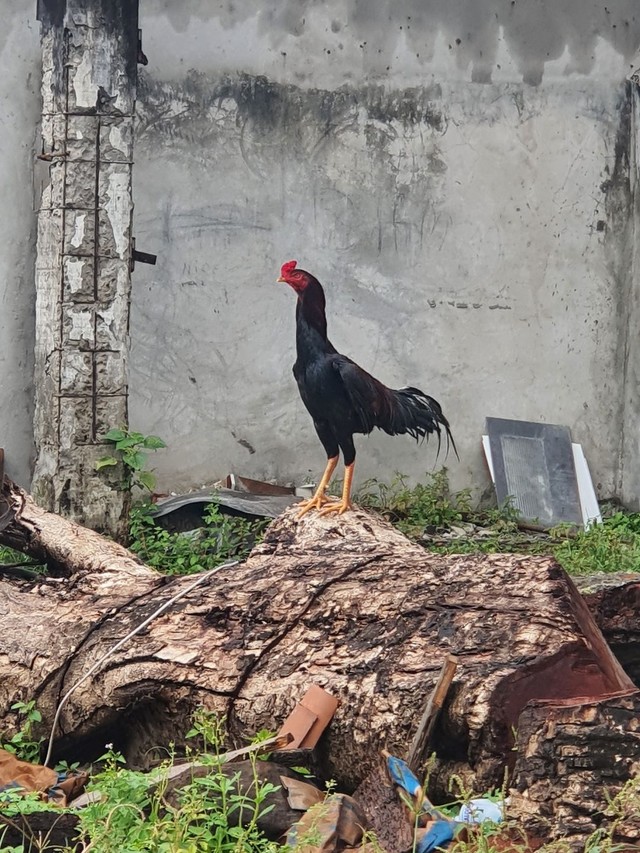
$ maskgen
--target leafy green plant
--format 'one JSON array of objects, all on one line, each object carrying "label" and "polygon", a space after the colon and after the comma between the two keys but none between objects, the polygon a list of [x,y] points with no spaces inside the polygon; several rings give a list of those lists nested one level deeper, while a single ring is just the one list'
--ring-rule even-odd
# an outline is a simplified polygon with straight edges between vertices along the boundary
[{"label": "leafy green plant", "polygon": [[130,549],[149,565],[167,574],[182,575],[208,570],[230,559],[243,559],[261,538],[266,527],[266,520],[250,521],[240,517],[224,515],[214,501],[204,511],[204,526],[196,531],[185,533],[173,533],[160,526],[154,519],[151,506],[145,503],[132,508],[130,523]]},{"label": "leafy green plant", "polygon": [[122,487],[123,491],[130,491],[135,485],[153,492],[155,484],[155,477],[151,471],[145,470],[148,457],[144,450],[154,451],[166,447],[165,441],[154,435],[145,435],[139,432],[131,432],[126,428],[114,429],[109,430],[103,438],[104,442],[112,445],[112,453],[102,457],[94,464],[97,471],[107,468],[114,467],[121,463],[123,467],[123,478]]},{"label": "leafy green plant", "polygon": [[266,839],[258,829],[258,820],[271,809],[266,800],[277,787],[259,780],[254,760],[252,782],[248,791],[243,791],[239,783],[240,775],[222,771],[220,752],[224,721],[201,709],[195,715],[191,735],[205,738],[210,754],[198,757],[201,762],[205,759],[209,769],[206,776],[195,776],[183,786],[169,803],[165,797],[170,761],[148,774],[139,773],[126,768],[122,756],[110,750],[101,757],[102,770],[94,776],[90,788],[100,792],[100,799],[80,810],[79,839],[89,839],[89,846],[98,853],[129,853],[152,850],[164,853],[278,853],[278,846]]},{"label": "leafy green plant", "polygon": [[463,521],[465,517],[471,513],[471,491],[467,489],[454,493],[450,491],[447,469],[443,468],[432,474],[427,474],[427,480],[412,487],[408,486],[406,475],[396,474],[390,485],[371,478],[364,482],[354,497],[355,502],[366,508],[378,511],[395,524],[399,529],[408,534],[418,534],[426,528],[441,528]]},{"label": "leafy green plant", "polygon": [[224,737],[226,729],[226,721],[225,717],[211,712],[202,707],[195,709],[192,720],[192,727],[186,732],[186,738],[196,738],[201,752],[206,753],[217,750],[224,741]]},{"label": "leafy green plant", "polygon": [[25,579],[36,579],[40,575],[45,575],[47,572],[47,563],[37,562],[27,555],[6,546],[0,546],[0,573],[11,575]]},{"label": "leafy green plant", "polygon": [[28,556],[7,546],[0,546],[0,565],[17,565],[28,564],[32,562]]},{"label": "leafy green plant", "polygon": [[610,518],[605,518],[601,524],[594,524],[587,530],[570,531],[563,529],[553,531],[553,537],[550,549],[566,571],[575,575],[588,574],[596,572],[625,572],[638,571],[640,567],[640,515],[627,515],[617,513]]},{"label": "leafy green plant", "polygon": [[631,513],[619,511],[605,516],[605,524],[609,527],[625,533],[628,535],[640,535],[640,513]]},{"label": "leafy green plant", "polygon": [[449,485],[446,468],[427,476],[427,481],[409,488],[406,476],[399,474],[388,484],[374,480],[365,481],[354,500],[366,508],[379,512],[404,533],[418,541],[430,550],[445,554],[507,553],[552,554],[570,574],[585,574],[599,572],[627,572],[640,570],[640,513],[626,513],[617,508],[603,512],[603,524],[595,524],[587,531],[568,525],[561,525],[548,532],[534,532],[520,528],[518,511],[510,501],[498,508],[479,510],[472,508],[470,489],[452,493]]},{"label": "leafy green plant", "polygon": [[[58,817],[61,811],[57,805],[53,805],[43,800],[39,792],[28,792],[15,788],[11,788],[0,791],[0,809],[3,824],[0,828],[0,853],[36,853],[36,851],[53,849],[49,846],[49,833],[29,830],[28,816],[43,812],[54,812]],[[17,833],[22,835],[24,843],[17,845],[4,845],[4,840],[9,827],[13,828]],[[28,818],[26,822],[19,820],[22,815]]]},{"label": "leafy green plant", "polygon": [[34,763],[39,761],[41,748],[44,738],[34,736],[34,727],[43,720],[35,705],[35,699],[27,702],[18,701],[11,705],[11,710],[16,711],[21,726],[9,739],[0,739],[0,746],[22,760]]}]

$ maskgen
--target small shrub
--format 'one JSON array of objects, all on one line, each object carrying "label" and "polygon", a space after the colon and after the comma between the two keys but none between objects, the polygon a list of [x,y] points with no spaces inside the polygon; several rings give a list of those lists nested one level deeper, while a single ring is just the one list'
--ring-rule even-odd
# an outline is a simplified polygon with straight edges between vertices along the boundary
[{"label": "small shrub", "polygon": [[[449,554],[497,553],[552,554],[570,575],[602,572],[640,572],[640,514],[615,511],[605,518],[602,524],[595,524],[587,531],[566,525],[560,525],[548,533],[532,533],[519,528],[517,511],[510,502],[499,508],[480,511],[472,509],[470,491],[451,492],[446,472],[445,468],[428,476],[426,482],[409,488],[406,476],[399,474],[388,484],[374,480],[366,481],[354,499],[364,507],[381,513],[405,534],[415,539],[433,552]],[[469,533],[458,532],[453,536],[448,535],[449,528],[468,525]]]},{"label": "small shrub", "polygon": [[192,734],[204,736],[210,751],[207,755],[191,756],[210,765],[210,772],[205,777],[195,777],[180,790],[177,805],[169,805],[164,798],[170,761],[149,775],[126,769],[122,756],[110,750],[101,759],[103,769],[93,777],[90,788],[100,792],[101,799],[78,811],[80,822],[78,839],[89,839],[89,846],[98,853],[130,853],[153,850],[162,853],[263,853],[277,853],[279,847],[264,837],[257,827],[258,819],[270,809],[265,800],[277,788],[259,779],[255,770],[250,795],[237,790],[239,775],[231,776],[223,773],[219,755],[224,722],[205,711],[196,713]]},{"label": "small shrub", "polygon": [[152,491],[155,486],[155,477],[151,471],[145,470],[148,457],[144,450],[156,451],[167,446],[160,437],[130,431],[126,428],[109,429],[102,439],[106,444],[111,444],[113,452],[102,457],[94,464],[97,471],[107,468],[115,467],[121,463],[123,472],[122,490],[130,492],[135,486]]},{"label": "small shrub", "polygon": [[207,508],[204,515],[204,527],[188,533],[173,533],[158,525],[153,516],[150,504],[138,505],[132,509],[130,524],[130,548],[147,564],[166,574],[175,575],[185,575],[208,570],[230,559],[243,559],[262,537],[267,522],[263,520],[250,521],[240,517],[224,515],[213,501]]},{"label": "small shrub", "polygon": [[403,532],[414,535],[421,533],[425,528],[442,528],[461,522],[471,511],[471,491],[467,489],[454,493],[450,491],[447,468],[428,475],[426,483],[419,483],[412,487],[408,486],[406,475],[396,474],[389,485],[374,479],[365,481],[354,497],[355,502],[362,506],[379,512],[391,521]]},{"label": "small shrub", "polygon": [[15,755],[18,759],[33,763],[39,763],[41,747],[44,737],[34,737],[34,727],[42,721],[42,716],[35,706],[35,699],[27,702],[18,701],[11,705],[11,710],[15,710],[20,721],[20,729],[8,739],[0,739],[0,747]]},{"label": "small shrub", "polygon": [[551,549],[559,563],[571,574],[578,575],[599,572],[632,572],[640,570],[640,514],[628,515],[617,513],[610,518],[605,518],[601,524],[594,524],[587,530],[579,530],[572,535],[567,535],[568,531],[562,529],[554,531],[554,538],[562,541],[551,542]]},{"label": "small shrub", "polygon": [[26,564],[33,565],[32,560],[26,555],[7,546],[0,546],[0,565],[7,565],[14,566]]}]

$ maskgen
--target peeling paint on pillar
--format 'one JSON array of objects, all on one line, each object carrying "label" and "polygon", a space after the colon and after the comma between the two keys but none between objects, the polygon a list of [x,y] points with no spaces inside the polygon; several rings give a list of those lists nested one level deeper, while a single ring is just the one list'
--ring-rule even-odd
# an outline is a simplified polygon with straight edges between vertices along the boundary
[{"label": "peeling paint on pillar", "polygon": [[106,451],[99,439],[111,427],[127,423],[131,229],[132,207],[133,112],[135,104],[138,0],[40,0],[39,17],[42,24],[43,83],[42,150],[51,161],[49,182],[43,189],[38,219],[36,333],[36,407],[34,425],[37,454],[33,491],[40,503],[95,529],[120,537],[126,515],[126,497],[114,488],[121,473],[114,470],[111,481],[95,471],[95,461]]}]

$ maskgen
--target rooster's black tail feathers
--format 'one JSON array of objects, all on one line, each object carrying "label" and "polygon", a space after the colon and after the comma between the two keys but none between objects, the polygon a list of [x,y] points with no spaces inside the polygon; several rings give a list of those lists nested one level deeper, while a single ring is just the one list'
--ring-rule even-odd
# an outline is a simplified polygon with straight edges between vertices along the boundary
[{"label": "rooster's black tail feathers", "polygon": [[409,434],[418,441],[432,434],[436,434],[438,441],[438,453],[440,452],[443,430],[445,435],[447,455],[451,447],[459,460],[457,449],[451,432],[449,423],[442,411],[440,404],[433,398],[416,388],[412,387],[407,387],[397,390],[390,390],[393,397],[389,422],[380,428],[390,434]]}]

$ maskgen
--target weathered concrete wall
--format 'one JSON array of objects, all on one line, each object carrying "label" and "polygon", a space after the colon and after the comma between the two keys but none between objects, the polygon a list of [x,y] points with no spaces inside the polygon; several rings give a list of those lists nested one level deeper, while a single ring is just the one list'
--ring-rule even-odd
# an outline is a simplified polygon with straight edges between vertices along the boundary
[{"label": "weathered concrete wall", "polygon": [[[623,81],[640,40],[640,15],[633,0],[585,6],[583,0],[439,2],[237,2],[226,7],[195,0],[177,6],[166,0],[145,0],[141,8],[144,48],[150,62],[139,92],[135,182],[135,229],[140,247],[158,254],[158,267],[135,271],[132,320],[131,421],[137,428],[163,435],[172,450],[156,460],[161,484],[172,488],[208,482],[232,469],[250,475],[298,479],[321,472],[324,457],[290,374],[294,353],[294,295],[274,282],[281,262],[295,257],[327,286],[330,335],[334,344],[390,385],[416,384],[440,400],[453,426],[463,461],[448,460],[455,484],[483,486],[487,479],[478,441],[487,415],[565,423],[584,446],[602,495],[619,491],[622,425],[631,421],[625,408],[624,355],[633,254],[629,151],[629,90]],[[359,441],[358,474],[387,477],[396,469],[418,476],[433,466],[434,452],[404,439],[380,435]]]},{"label": "weathered concrete wall", "polygon": [[[150,60],[141,91],[134,182],[138,247],[158,254],[158,267],[135,269],[132,323],[131,423],[164,436],[171,448],[156,459],[161,485],[175,488],[210,481],[232,469],[253,475],[297,480],[322,470],[322,452],[292,381],[294,296],[274,280],[281,262],[294,256],[325,282],[333,342],[391,385],[415,382],[442,401],[461,449],[462,463],[449,460],[456,485],[487,482],[478,440],[486,414],[566,422],[584,445],[602,494],[637,495],[638,352],[634,341],[639,305],[633,281],[639,203],[630,179],[639,124],[624,79],[640,40],[639,14],[633,0],[585,5],[581,0],[444,2],[255,2],[240,0],[224,8],[203,0],[142,0],[143,47]],[[0,44],[0,85],[6,120],[0,123],[1,175],[11,207],[0,236],[3,299],[0,314],[0,443],[6,447],[9,473],[26,483],[33,455],[32,416],[34,218],[31,177],[39,113],[39,32],[33,0],[10,0]],[[396,468],[418,476],[433,465],[433,450],[378,434],[359,441],[359,474],[390,475]],[[50,167],[38,161],[36,185]]]},{"label": "weathered concrete wall", "polygon": [[32,421],[33,413],[33,356],[35,225],[32,182],[36,128],[40,113],[39,87],[41,66],[38,28],[33,0],[4,0],[2,5],[3,21],[0,31],[0,102],[3,108],[0,123],[0,183],[4,208],[0,233],[0,446],[6,448],[6,472],[22,483],[28,484],[33,453]]}]

